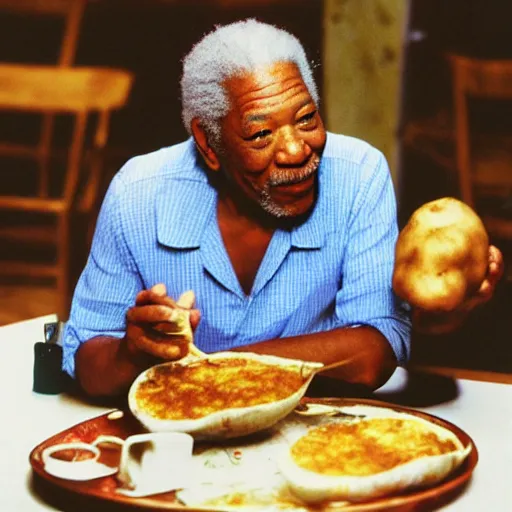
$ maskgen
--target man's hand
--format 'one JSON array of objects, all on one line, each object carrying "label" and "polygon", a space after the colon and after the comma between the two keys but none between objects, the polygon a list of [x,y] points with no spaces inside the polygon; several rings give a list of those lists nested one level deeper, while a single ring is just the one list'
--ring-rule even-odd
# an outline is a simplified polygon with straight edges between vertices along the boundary
[{"label": "man's hand", "polygon": [[490,245],[489,248],[489,260],[487,274],[480,287],[474,295],[470,297],[462,304],[461,308],[469,312],[476,307],[489,301],[493,295],[497,284],[503,276],[504,270],[504,265],[502,253],[497,247]]},{"label": "man's hand", "polygon": [[441,334],[453,331],[460,327],[475,308],[489,301],[492,297],[498,283],[502,277],[504,272],[504,265],[502,253],[497,247],[490,245],[489,250],[488,267],[487,274],[477,291],[471,296],[466,298],[462,304],[452,311],[440,313],[432,312],[414,308],[412,317],[414,329],[420,332],[431,334]]},{"label": "man's hand", "polygon": [[166,287],[162,284],[157,284],[150,289],[141,291],[136,297],[135,306],[129,309],[126,316],[127,322],[125,338],[129,352],[136,356],[144,353],[168,360],[174,360],[182,358],[187,354],[192,343],[193,331],[197,326],[201,315],[198,310],[193,308],[195,300],[193,292],[186,292],[176,301],[167,296]]},{"label": "man's hand", "polygon": [[128,310],[126,318],[127,322],[125,336],[121,338],[106,336],[97,336],[83,343],[78,350],[75,358],[77,378],[83,390],[90,396],[118,396],[124,394],[137,376],[143,371],[164,359],[173,360],[183,357],[190,351],[198,352],[192,344],[192,334],[199,321],[199,311],[193,308],[195,299],[193,292],[186,292],[176,302],[167,296],[164,284],[158,284],[147,290],[142,291],[136,296],[135,306]]}]

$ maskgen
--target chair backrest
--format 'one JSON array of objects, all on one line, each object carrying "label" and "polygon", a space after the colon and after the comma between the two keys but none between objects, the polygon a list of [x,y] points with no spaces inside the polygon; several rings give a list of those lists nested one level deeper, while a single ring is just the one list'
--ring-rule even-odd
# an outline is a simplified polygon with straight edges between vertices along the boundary
[{"label": "chair backrest", "polygon": [[74,117],[74,126],[68,156],[67,170],[63,190],[63,199],[68,207],[74,199],[79,178],[80,166],[88,117],[92,113],[98,113],[99,117],[93,135],[93,144],[96,149],[102,149],[107,142],[110,113],[126,104],[132,86],[133,76],[130,72],[118,69],[102,68],[43,66],[27,66],[12,64],[0,64],[0,110],[24,112],[69,114]]},{"label": "chair backrest", "polygon": [[0,108],[6,110],[41,112],[47,111],[75,113],[79,111],[91,111],[112,110],[118,108],[124,104],[128,96],[133,78],[131,73],[123,70],[107,68],[79,67],[61,68],[50,66],[27,66],[15,64],[0,64]]},{"label": "chair backrest", "polygon": [[[512,60],[484,60],[451,54],[449,58],[452,74],[452,81],[453,101],[455,120],[456,160],[462,200],[474,207],[474,197],[471,170],[471,131],[468,104],[469,100],[476,98],[494,100],[507,100],[512,101]],[[511,170],[511,183],[512,181],[512,168]]]},{"label": "chair backrest", "polygon": [[70,66],[74,62],[81,24],[87,0],[0,0],[0,11],[19,13],[26,15],[59,17],[64,21],[63,33],[56,63],[61,66]]}]

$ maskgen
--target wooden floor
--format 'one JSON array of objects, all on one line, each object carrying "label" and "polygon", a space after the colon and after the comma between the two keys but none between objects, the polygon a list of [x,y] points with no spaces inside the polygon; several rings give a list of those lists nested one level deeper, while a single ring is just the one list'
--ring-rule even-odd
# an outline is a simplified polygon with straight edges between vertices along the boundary
[{"label": "wooden floor", "polygon": [[57,297],[56,289],[51,286],[28,284],[19,285],[9,284],[0,284],[0,325],[4,325],[36,317],[54,313],[56,309]]}]

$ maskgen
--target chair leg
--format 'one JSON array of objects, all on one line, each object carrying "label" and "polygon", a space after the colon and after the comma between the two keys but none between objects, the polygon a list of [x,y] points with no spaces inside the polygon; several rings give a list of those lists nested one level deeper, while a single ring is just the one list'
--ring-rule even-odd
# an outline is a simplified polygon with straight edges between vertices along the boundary
[{"label": "chair leg", "polygon": [[38,151],[40,177],[39,186],[39,197],[48,197],[49,191],[49,183],[50,173],[49,175],[50,154],[54,124],[54,117],[51,113],[43,117],[40,139]]}]

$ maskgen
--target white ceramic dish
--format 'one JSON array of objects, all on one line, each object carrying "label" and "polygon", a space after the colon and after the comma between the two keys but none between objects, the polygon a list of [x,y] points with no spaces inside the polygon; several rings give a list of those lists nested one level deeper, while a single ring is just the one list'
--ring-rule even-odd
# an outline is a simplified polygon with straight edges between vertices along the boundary
[{"label": "white ceramic dish", "polygon": [[197,419],[178,420],[160,419],[149,414],[140,408],[135,398],[136,391],[139,385],[147,379],[150,369],[140,374],[131,386],[128,396],[128,403],[131,411],[138,420],[151,432],[183,432],[191,434],[195,439],[209,439],[238,437],[269,428],[287,415],[296,407],[306,391],[314,375],[324,367],[322,363],[310,362],[244,352],[221,352],[200,357],[189,357],[176,362],[162,363],[167,366],[177,365],[182,366],[193,364],[202,359],[212,360],[230,358],[245,358],[283,367],[298,366],[304,377],[304,383],[297,391],[285,398],[274,402],[261,404],[248,407],[225,409]]},{"label": "white ceramic dish", "polygon": [[399,418],[412,420],[424,425],[440,439],[452,441],[456,447],[455,451],[433,456],[423,456],[385,471],[366,476],[350,476],[324,475],[303,468],[296,464],[291,455],[290,450],[283,453],[279,463],[281,473],[287,482],[292,492],[301,500],[308,503],[315,503],[327,501],[340,501],[359,502],[388,495],[402,491],[435,485],[441,481],[461,464],[469,454],[471,450],[471,444],[464,446],[457,436],[447,429],[425,420],[411,415],[389,411],[383,414],[377,407],[357,407],[351,408],[343,408],[344,412],[356,414],[367,414],[369,418]]}]

